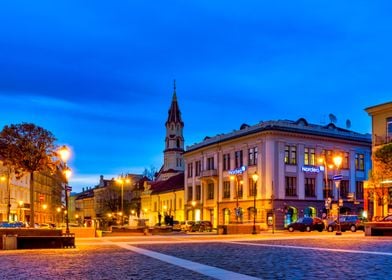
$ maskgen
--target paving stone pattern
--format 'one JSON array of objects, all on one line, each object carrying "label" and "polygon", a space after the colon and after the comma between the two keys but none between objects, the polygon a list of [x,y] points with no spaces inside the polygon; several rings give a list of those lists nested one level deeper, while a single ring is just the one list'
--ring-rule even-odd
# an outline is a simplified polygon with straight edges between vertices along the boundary
[{"label": "paving stone pattern", "polygon": [[[358,238],[344,237],[323,239],[308,237],[310,238],[265,240],[255,238],[251,240],[219,242],[191,243],[186,242],[158,244],[131,244],[135,246],[203,264],[263,279],[392,279],[392,238]],[[176,279],[207,280],[211,278],[190,270],[136,253],[116,246],[115,242],[109,245],[101,239],[96,239],[90,243],[86,242],[74,249],[0,251],[0,262],[2,266],[0,273],[0,279],[44,279],[72,279],[79,280],[122,279],[138,280],[161,279],[165,280]],[[331,249],[363,251],[361,253],[355,253],[339,251],[313,250],[305,250],[289,246],[313,247]],[[127,243],[127,238],[116,241]],[[377,252],[384,252],[390,255],[382,255]],[[376,252],[375,254],[370,254],[365,251]],[[265,246],[256,246],[258,243]]]}]

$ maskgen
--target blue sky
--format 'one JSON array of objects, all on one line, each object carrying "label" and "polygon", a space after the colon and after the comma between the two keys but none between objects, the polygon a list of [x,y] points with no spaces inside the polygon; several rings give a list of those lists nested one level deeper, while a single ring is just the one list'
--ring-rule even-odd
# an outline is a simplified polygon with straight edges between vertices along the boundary
[{"label": "blue sky", "polygon": [[391,4],[387,1],[123,1],[2,1],[0,5],[0,100],[1,104],[0,125],[32,122],[49,130],[56,136],[59,144],[69,144],[73,150],[73,157],[70,161],[74,174],[70,182],[76,190],[97,184],[101,174],[109,179],[125,172],[137,173],[153,166],[159,169],[163,160],[165,123],[173,91],[173,79],[177,80],[177,97],[185,124],[184,133],[186,146],[202,141],[204,137],[232,131],[243,123],[254,124],[263,120],[289,119],[294,120],[304,116],[311,123],[328,124],[330,112],[338,118],[337,125],[344,127],[347,119],[352,122],[351,130],[366,133],[371,131],[370,118],[363,108],[392,101],[392,86],[390,75],[392,60],[392,31]]}]

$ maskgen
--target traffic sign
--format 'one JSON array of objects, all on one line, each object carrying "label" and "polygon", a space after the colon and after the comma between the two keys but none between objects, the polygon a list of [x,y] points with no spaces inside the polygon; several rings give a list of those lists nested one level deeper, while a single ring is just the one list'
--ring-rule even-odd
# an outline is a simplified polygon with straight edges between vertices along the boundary
[{"label": "traffic sign", "polygon": [[335,175],[333,176],[333,180],[338,181],[338,180],[342,180],[343,178],[343,177],[340,173],[339,175]]}]

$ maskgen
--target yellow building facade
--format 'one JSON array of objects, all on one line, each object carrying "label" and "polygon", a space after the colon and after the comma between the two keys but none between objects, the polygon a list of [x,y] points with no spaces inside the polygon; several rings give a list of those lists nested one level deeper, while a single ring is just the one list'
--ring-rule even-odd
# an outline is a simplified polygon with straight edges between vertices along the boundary
[{"label": "yellow building facade", "polygon": [[[383,170],[378,170],[379,168],[374,161],[374,157],[372,157],[372,170],[370,180],[365,183],[365,210],[369,211],[369,216],[374,217],[374,219],[378,219],[392,213],[392,204],[391,200],[392,192],[392,179],[390,175],[385,173]],[[388,145],[392,145],[392,102],[386,103],[370,107],[365,109],[371,118],[372,130],[372,153],[374,154],[378,150]]]}]

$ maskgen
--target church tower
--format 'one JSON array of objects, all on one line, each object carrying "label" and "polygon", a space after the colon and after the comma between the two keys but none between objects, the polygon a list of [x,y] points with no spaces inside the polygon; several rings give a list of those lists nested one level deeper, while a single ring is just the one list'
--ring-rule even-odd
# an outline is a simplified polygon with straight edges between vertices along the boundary
[{"label": "church tower", "polygon": [[171,105],[168,112],[168,116],[167,120],[165,124],[166,130],[165,144],[164,157],[164,163],[162,168],[160,172],[158,180],[166,180],[170,177],[181,172],[184,172],[184,162],[183,158],[184,148],[184,143],[183,130],[184,124],[181,117],[181,113],[178,105],[176,91],[176,83],[174,80],[174,87]]}]

